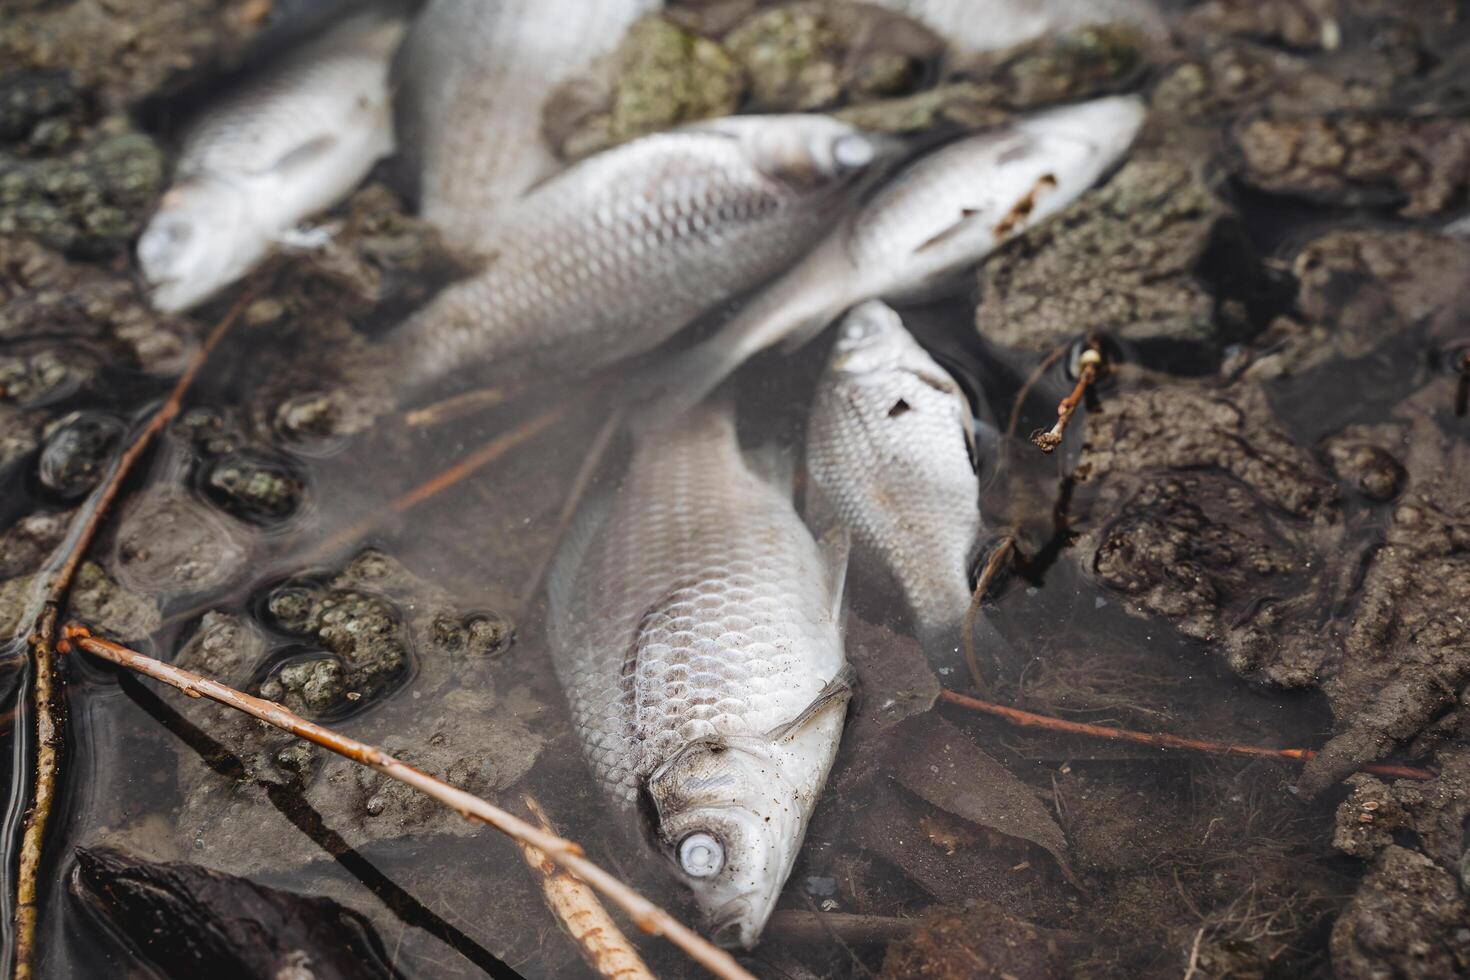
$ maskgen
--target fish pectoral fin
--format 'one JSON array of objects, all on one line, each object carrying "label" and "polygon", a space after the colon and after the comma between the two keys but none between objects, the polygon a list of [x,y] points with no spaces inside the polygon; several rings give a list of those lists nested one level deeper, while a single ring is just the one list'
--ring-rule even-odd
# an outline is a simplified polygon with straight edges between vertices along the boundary
[{"label": "fish pectoral fin", "polygon": [[961,209],[960,216],[955,222],[929,238],[917,247],[914,251],[915,255],[921,254],[929,250],[937,247],[956,237],[978,222],[983,222],[984,210],[979,208],[966,208]]},{"label": "fish pectoral fin", "polygon": [[766,735],[766,739],[779,742],[793,736],[828,709],[845,706],[856,695],[857,677],[856,670],[849,664],[845,663],[835,676],[822,689],[808,705],[799,712],[795,718],[772,729]]},{"label": "fish pectoral fin", "polygon": [[[847,595],[845,585],[851,550],[851,533],[845,525],[836,522],[822,531],[818,543],[822,553],[827,572],[829,591],[831,601],[830,614],[840,630],[844,627]],[[831,519],[836,520],[835,510]]]},{"label": "fish pectoral fin", "polygon": [[293,148],[272,163],[266,171],[275,174],[288,175],[313,162],[328,153],[337,142],[337,138],[330,134],[321,134]]}]

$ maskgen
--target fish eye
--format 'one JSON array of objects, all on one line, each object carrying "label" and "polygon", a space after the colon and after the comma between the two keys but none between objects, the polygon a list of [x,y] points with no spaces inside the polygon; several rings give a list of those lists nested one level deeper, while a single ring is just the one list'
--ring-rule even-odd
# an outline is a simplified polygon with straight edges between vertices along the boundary
[{"label": "fish eye", "polygon": [[858,170],[871,164],[877,155],[876,149],[870,139],[860,133],[850,133],[838,137],[831,146],[832,160],[839,170],[846,171]]},{"label": "fish eye", "polygon": [[678,845],[679,864],[684,872],[692,877],[701,878],[713,876],[722,869],[724,860],[724,847],[718,839],[708,832],[698,831],[686,835]]},{"label": "fish eye", "polygon": [[195,233],[191,222],[174,219],[161,219],[152,223],[140,239],[138,245],[139,260],[146,269],[158,269],[176,261]]}]

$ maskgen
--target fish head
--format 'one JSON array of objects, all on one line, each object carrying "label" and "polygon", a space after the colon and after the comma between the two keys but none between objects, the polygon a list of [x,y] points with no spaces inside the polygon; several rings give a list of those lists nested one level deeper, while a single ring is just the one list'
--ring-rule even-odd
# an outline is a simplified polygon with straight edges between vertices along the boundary
[{"label": "fish head", "polygon": [[841,321],[829,364],[833,372],[848,375],[862,375],[887,369],[897,363],[906,347],[913,343],[899,315],[884,302],[873,300],[855,306]]},{"label": "fish head", "polygon": [[876,172],[901,154],[904,144],[896,138],[866,131],[848,123],[825,116],[812,114],[786,114],[781,115],[733,117],[704,124],[738,140],[752,163],[765,175],[801,190],[841,189]]},{"label": "fish head", "polygon": [[1145,122],[1147,111],[1145,103],[1136,95],[1121,95],[1100,98],[1037,113],[1018,121],[1015,128],[1035,141],[1028,151],[1036,158],[1045,160],[1065,194],[1075,182],[1078,194],[1092,185],[1105,172],[1124,157]]},{"label": "fish head", "polygon": [[137,243],[137,256],[155,308],[168,312],[178,312],[195,306],[238,277],[262,251],[265,245],[250,246],[254,224],[244,208],[244,196],[214,180],[184,180],[169,189]]},{"label": "fish head", "polygon": [[693,893],[716,944],[750,949],[760,936],[793,865],[803,834],[810,801],[783,777],[776,745],[756,739],[710,739],[690,743],[652,774],[647,787],[657,810],[657,841],[675,864],[676,874]]}]

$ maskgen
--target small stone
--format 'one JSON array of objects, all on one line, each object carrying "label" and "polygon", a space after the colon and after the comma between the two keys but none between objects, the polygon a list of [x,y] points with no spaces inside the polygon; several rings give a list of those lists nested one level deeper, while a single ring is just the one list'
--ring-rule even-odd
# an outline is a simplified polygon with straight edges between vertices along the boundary
[{"label": "small stone", "polygon": [[305,492],[305,482],[295,468],[281,459],[254,452],[244,451],[221,457],[209,465],[205,477],[205,490],[210,499],[235,516],[254,524],[272,524],[282,522],[296,513],[302,505]]},{"label": "small stone", "polygon": [[47,427],[45,444],[38,463],[38,477],[41,485],[64,501],[73,501],[85,496],[99,483],[110,465],[125,432],[125,426],[121,419],[99,412],[76,412]]}]

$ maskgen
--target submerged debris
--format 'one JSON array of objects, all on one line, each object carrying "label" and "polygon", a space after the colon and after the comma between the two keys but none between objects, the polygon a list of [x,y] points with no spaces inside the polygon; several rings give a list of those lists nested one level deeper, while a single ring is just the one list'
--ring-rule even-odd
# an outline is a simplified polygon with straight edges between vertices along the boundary
[{"label": "submerged debris", "polygon": [[76,865],[69,882],[72,896],[167,977],[219,976],[327,980],[387,980],[400,977],[371,924],[362,915],[327,898],[302,895],[271,888],[192,864],[149,862],[115,849],[77,849]]}]

